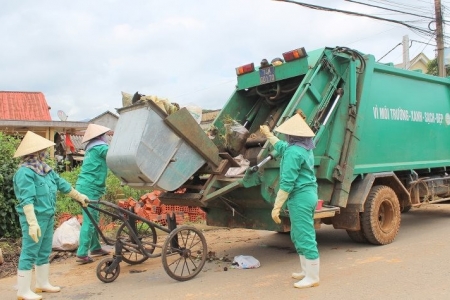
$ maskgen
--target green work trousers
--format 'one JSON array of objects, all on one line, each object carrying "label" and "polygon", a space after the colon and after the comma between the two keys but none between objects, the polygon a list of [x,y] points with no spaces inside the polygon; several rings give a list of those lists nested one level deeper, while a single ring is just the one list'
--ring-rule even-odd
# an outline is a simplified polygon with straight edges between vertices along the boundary
[{"label": "green work trousers", "polygon": [[[77,257],[83,257],[88,255],[90,251],[101,249],[101,246],[99,240],[99,235],[92,222],[83,208],[82,216],[83,214],[83,220],[82,225],[80,231],[80,235],[79,246],[77,252]],[[97,200],[101,197],[96,193],[90,193],[85,190],[80,186],[77,185],[77,190],[81,193],[85,194],[89,199],[93,200]],[[91,207],[87,207],[87,208],[97,225],[99,222],[99,217],[100,219],[99,211]],[[98,204],[90,204],[90,206],[98,206]]]},{"label": "green work trousers", "polygon": [[295,246],[296,250],[299,255],[304,255],[309,260],[313,260],[319,258],[319,254],[316,239],[316,234],[314,226],[314,213],[318,200],[316,187],[305,187],[300,191],[296,191],[291,193],[287,202],[291,224],[291,239]]},{"label": "green work trousers", "polygon": [[40,266],[49,263],[49,257],[51,253],[54,228],[54,215],[43,215],[45,216],[37,215],[36,218],[41,230],[41,236],[36,244],[29,235],[29,226],[24,214],[18,214],[22,232],[22,247],[19,259],[18,270],[27,271],[32,269],[34,265]]}]

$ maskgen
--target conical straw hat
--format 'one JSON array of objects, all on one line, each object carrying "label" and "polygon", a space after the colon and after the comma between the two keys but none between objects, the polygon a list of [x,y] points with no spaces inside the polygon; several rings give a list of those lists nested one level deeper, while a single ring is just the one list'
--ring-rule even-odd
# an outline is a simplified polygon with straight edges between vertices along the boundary
[{"label": "conical straw hat", "polygon": [[89,124],[85,133],[82,140],[82,143],[84,143],[107,132],[111,130],[111,129],[104,126],[99,125],[95,124]]},{"label": "conical straw hat", "polygon": [[289,135],[303,137],[314,137],[315,135],[308,125],[300,115],[296,113],[295,115],[286,121],[277,128],[274,130],[278,132]]},{"label": "conical straw hat", "polygon": [[15,157],[13,158],[19,157],[39,151],[55,145],[55,143],[34,133],[30,131],[28,131],[17,149],[13,157]]}]

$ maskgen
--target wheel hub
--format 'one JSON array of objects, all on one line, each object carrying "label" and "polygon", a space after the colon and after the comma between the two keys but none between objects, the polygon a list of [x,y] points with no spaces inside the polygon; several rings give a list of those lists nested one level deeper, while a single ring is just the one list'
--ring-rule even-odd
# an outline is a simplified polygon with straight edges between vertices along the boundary
[{"label": "wheel hub", "polygon": [[184,249],[179,249],[181,250],[180,255],[181,256],[184,258],[187,258],[191,256],[191,251],[190,249],[182,248]]}]

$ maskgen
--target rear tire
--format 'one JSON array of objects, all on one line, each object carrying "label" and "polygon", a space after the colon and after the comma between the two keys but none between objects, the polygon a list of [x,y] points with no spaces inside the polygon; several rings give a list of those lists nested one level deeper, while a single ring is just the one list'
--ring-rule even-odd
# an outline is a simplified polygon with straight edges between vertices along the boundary
[{"label": "rear tire", "polygon": [[354,242],[361,243],[368,243],[368,241],[363,232],[361,228],[360,230],[354,231],[346,230],[346,231],[348,235]]},{"label": "rear tire", "polygon": [[401,207],[401,213],[405,213],[409,212],[412,207],[410,204],[409,206],[405,206]]},{"label": "rear tire", "polygon": [[382,185],[372,187],[364,206],[364,211],[361,215],[362,228],[364,235],[368,242],[377,245],[384,245],[393,242],[399,230],[401,221],[400,207],[398,199],[396,194],[390,187]]}]

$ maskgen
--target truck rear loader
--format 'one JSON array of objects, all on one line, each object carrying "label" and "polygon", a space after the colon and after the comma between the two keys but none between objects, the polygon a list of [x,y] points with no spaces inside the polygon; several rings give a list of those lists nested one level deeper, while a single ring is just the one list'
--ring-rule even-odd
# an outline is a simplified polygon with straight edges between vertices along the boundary
[{"label": "truck rear loader", "polygon": [[[135,188],[164,190],[159,199],[165,204],[196,206],[205,210],[208,225],[270,230],[284,232],[290,230],[289,213],[285,208],[281,213],[282,224],[275,224],[271,218],[271,211],[279,186],[279,160],[276,152],[259,131],[259,126],[265,124],[274,129],[296,113],[301,114],[315,133],[315,171],[318,183],[318,194],[324,205],[315,212],[315,224],[318,229],[323,222],[337,229],[345,229],[352,240],[380,245],[391,243],[399,231],[402,213],[413,207],[450,200],[450,177],[447,173],[450,167],[450,79],[397,68],[390,64],[376,63],[374,56],[344,47],[319,49],[308,52],[303,48],[283,53],[283,57],[249,64],[236,68],[237,86],[207,132],[203,130],[185,108],[168,115],[152,102],[139,103],[118,109],[120,116],[107,158],[108,168],[126,184]],[[242,169],[240,161],[246,161],[249,165],[241,175],[229,171]],[[275,133],[281,140],[287,137]]]}]

